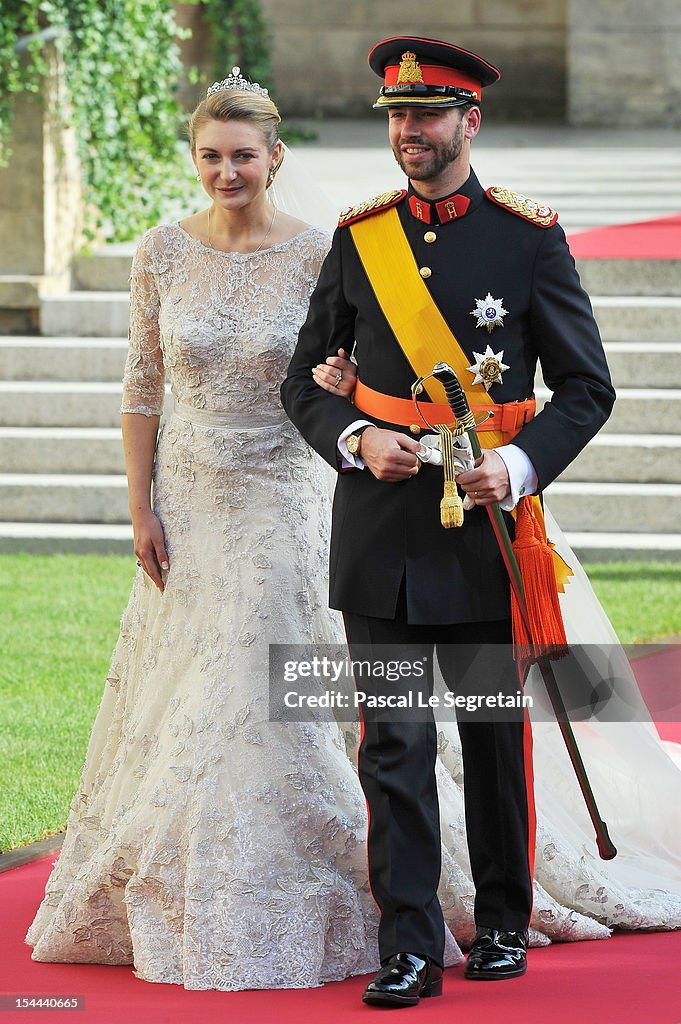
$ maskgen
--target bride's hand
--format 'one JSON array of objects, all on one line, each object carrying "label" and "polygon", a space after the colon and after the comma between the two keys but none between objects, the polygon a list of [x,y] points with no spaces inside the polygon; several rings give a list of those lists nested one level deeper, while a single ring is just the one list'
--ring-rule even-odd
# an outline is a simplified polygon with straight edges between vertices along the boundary
[{"label": "bride's hand", "polygon": [[[312,371],[313,378],[318,385],[327,391],[345,398],[350,398],[355,390],[357,375],[356,365],[348,358],[344,349],[340,348],[337,356],[327,357],[325,363],[315,366]],[[342,376],[339,380],[339,372]]]},{"label": "bride's hand", "polygon": [[148,510],[137,513],[133,518],[134,549],[138,562],[160,591],[164,591],[164,583],[162,577],[162,571],[169,569],[169,563],[162,526],[160,521],[153,511]]}]

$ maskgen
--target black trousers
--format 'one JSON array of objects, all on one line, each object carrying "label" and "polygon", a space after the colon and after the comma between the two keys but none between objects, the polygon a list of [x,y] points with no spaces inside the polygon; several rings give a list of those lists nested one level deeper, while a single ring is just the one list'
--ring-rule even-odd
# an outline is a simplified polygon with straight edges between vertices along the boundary
[{"label": "black trousers", "polygon": [[[362,738],[359,750],[359,776],[369,809],[368,852],[370,887],[380,910],[379,947],[382,962],[397,952],[410,952],[443,963],[444,923],[437,895],[441,866],[439,809],[435,776],[437,733],[431,710],[370,708],[362,705]],[[532,911],[532,877],[535,835],[529,718],[520,710],[510,713],[465,712],[456,711],[463,756],[466,831],[475,890],[475,924],[512,931],[526,930]],[[431,626],[407,624],[403,591],[394,621],[344,613],[349,652],[354,662],[389,665],[421,659],[426,669],[423,679],[379,677],[355,674],[356,688],[379,699],[381,695],[414,692],[415,682],[427,701],[433,685],[433,650],[450,692],[470,691],[480,683],[486,692],[518,693],[518,669],[512,658],[510,621],[500,621]]]}]

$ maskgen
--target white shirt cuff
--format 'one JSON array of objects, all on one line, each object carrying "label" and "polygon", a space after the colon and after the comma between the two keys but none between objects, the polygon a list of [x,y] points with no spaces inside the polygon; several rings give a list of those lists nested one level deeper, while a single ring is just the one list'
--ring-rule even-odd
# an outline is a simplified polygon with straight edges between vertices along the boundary
[{"label": "white shirt cuff", "polygon": [[524,450],[513,444],[508,444],[495,449],[505,463],[509,476],[510,490],[503,500],[498,503],[504,511],[511,511],[523,496],[535,493],[538,485],[538,478],[532,462]]},{"label": "white shirt cuff", "polygon": [[341,469],[347,469],[351,468],[364,469],[366,465],[360,456],[354,456],[347,450],[346,440],[348,436],[362,426],[369,426],[373,425],[371,421],[363,420],[357,420],[348,426],[340,435],[337,442],[337,446],[342,458]]}]

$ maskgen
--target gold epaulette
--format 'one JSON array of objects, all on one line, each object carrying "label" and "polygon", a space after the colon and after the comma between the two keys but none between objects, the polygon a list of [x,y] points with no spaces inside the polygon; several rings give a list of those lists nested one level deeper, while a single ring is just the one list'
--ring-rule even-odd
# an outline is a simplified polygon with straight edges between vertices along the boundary
[{"label": "gold epaulette", "polygon": [[339,227],[346,226],[368,215],[390,207],[394,205],[406,196],[407,190],[392,190],[376,197],[357,206],[351,208],[341,213],[338,223]]},{"label": "gold epaulette", "polygon": [[539,203],[521,194],[496,186],[486,189],[486,196],[492,201],[526,220],[543,228],[550,228],[558,219],[558,212],[547,206]]}]

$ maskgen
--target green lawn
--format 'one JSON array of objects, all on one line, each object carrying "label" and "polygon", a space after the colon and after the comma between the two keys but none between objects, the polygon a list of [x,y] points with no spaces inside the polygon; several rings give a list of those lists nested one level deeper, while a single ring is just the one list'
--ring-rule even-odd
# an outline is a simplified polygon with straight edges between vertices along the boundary
[{"label": "green lawn", "polygon": [[[110,657],[135,570],[133,557],[0,555],[0,850],[12,849],[61,830],[83,761],[91,723],[99,702]],[[632,563],[587,566],[590,577],[623,642],[628,643],[681,632],[681,565]]]},{"label": "green lawn", "polygon": [[102,693],[106,671],[135,570],[134,559],[125,557],[0,555],[0,851],[19,846],[61,830],[79,776],[91,724]]}]

